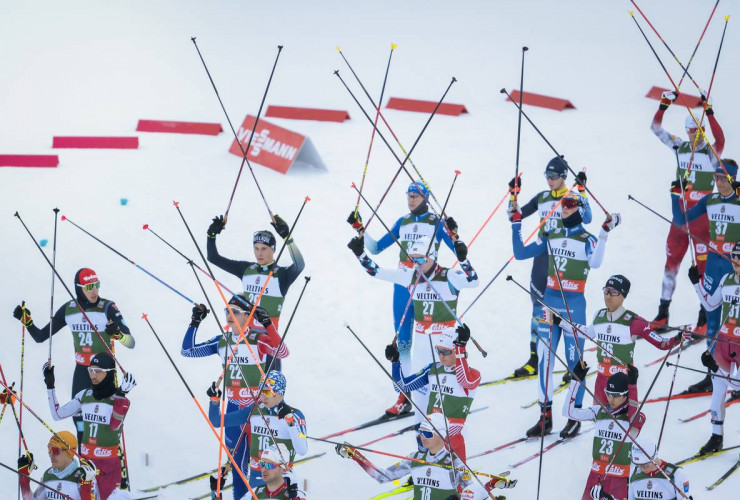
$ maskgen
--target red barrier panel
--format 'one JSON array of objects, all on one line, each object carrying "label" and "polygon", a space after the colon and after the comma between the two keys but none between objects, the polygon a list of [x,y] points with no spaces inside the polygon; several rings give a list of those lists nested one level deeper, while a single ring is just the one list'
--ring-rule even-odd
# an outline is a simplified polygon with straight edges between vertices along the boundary
[{"label": "red barrier panel", "polygon": [[[701,98],[699,97],[686,94],[680,92],[677,100],[677,104],[683,105],[687,105],[692,108],[701,107]],[[663,92],[669,90],[664,88],[653,86],[646,95],[646,97],[657,100],[660,100]]]},{"label": "red barrier panel", "polygon": [[334,110],[310,108],[279,106],[269,105],[265,116],[270,117],[291,119],[306,120],[340,122],[350,119],[348,112],[343,110]]},{"label": "red barrier panel", "polygon": [[[258,124],[255,135],[247,152],[247,157],[250,162],[254,162],[284,174],[294,165],[302,165],[326,170],[324,163],[309,138],[261,119]],[[255,122],[255,116],[248,115],[239,129],[237,135],[242,146],[245,148]],[[229,152],[240,157],[244,156],[235,139],[230,147]]]},{"label": "red barrier panel", "polygon": [[[568,100],[528,92],[524,92],[522,98],[522,103],[529,105],[562,111],[566,109],[575,109],[574,105]],[[520,93],[517,89],[510,92],[511,98],[506,100],[513,100],[518,103],[519,101]]]},{"label": "red barrier panel", "polygon": [[98,137],[76,136],[61,137],[55,136],[53,139],[53,148],[80,148],[103,149],[138,149],[138,137]]},{"label": "red barrier panel", "polygon": [[148,120],[139,120],[136,130],[143,132],[152,132],[173,133],[188,134],[211,135],[217,135],[223,131],[221,124],[217,123],[190,122],[172,121]]},{"label": "red barrier panel", "polygon": [[58,155],[6,155],[0,154],[0,167],[43,167],[50,168],[57,167],[59,163]]},{"label": "red barrier panel", "polygon": [[[408,99],[391,97],[387,103],[386,108],[406,111],[430,113],[435,109],[437,102]],[[437,114],[456,116],[468,112],[464,105],[456,104],[442,103],[437,110]]]}]

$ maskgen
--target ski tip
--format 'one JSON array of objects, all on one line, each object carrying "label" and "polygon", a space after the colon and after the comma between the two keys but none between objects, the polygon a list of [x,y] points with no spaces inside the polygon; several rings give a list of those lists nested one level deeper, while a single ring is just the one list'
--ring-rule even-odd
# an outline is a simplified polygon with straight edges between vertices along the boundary
[{"label": "ski tip", "polygon": [[144,224],[142,228],[143,230],[147,230],[149,227],[149,225],[148,224]]},{"label": "ski tip", "polygon": [[[391,43],[391,50],[395,50],[398,46],[397,44],[393,43]],[[729,16],[726,17],[729,18]]]}]

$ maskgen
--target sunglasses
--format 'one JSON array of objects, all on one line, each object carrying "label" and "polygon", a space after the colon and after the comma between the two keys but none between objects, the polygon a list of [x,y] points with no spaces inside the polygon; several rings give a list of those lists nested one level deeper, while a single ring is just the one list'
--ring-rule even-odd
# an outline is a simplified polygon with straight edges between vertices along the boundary
[{"label": "sunglasses", "polygon": [[235,306],[232,306],[224,308],[224,312],[228,319],[229,316],[230,318],[230,312],[234,314],[234,315],[241,314],[247,314],[247,311]]},{"label": "sunglasses", "polygon": [[445,356],[453,354],[453,352],[452,350],[436,348],[436,352],[440,355],[444,355]]},{"label": "sunglasses", "polygon": [[563,198],[561,202],[562,206],[566,208],[575,208],[580,206],[581,204],[579,200],[572,198]]},{"label": "sunglasses", "polygon": [[548,171],[550,172],[545,172],[544,175],[548,180],[555,180],[561,177],[561,174],[556,172]]},{"label": "sunglasses", "polygon": [[277,468],[278,466],[277,464],[260,460],[259,462],[259,466],[261,469],[270,470]]},{"label": "sunglasses", "polygon": [[59,448],[54,446],[49,446],[48,448],[48,452],[50,456],[55,456],[55,457],[61,454],[62,452],[63,451]]},{"label": "sunglasses", "polygon": [[610,287],[605,287],[601,290],[603,290],[604,295],[613,296],[617,296],[621,295],[621,293],[615,289]]},{"label": "sunglasses", "polygon": [[271,398],[275,396],[276,394],[276,392],[271,388],[263,388],[261,392],[261,394],[268,398]]},{"label": "sunglasses", "polygon": [[78,284],[77,286],[82,288],[87,291],[91,291],[94,289],[99,289],[100,287],[100,282],[98,281],[93,283],[82,285],[83,284]]},{"label": "sunglasses", "polygon": [[608,391],[604,390],[605,394],[610,398],[616,398],[624,396],[625,396],[629,393],[625,392],[626,393]]},{"label": "sunglasses", "polygon": [[104,369],[96,367],[88,367],[88,371],[90,375],[96,375],[101,374],[107,372],[113,371],[116,369],[114,368],[108,369]]},{"label": "sunglasses", "polygon": [[434,437],[434,432],[432,431],[427,430],[419,429],[418,434],[419,432],[419,435],[427,439],[430,439]]},{"label": "sunglasses", "polygon": [[425,263],[426,261],[426,257],[410,257],[410,260],[415,263],[419,265],[421,265]]}]

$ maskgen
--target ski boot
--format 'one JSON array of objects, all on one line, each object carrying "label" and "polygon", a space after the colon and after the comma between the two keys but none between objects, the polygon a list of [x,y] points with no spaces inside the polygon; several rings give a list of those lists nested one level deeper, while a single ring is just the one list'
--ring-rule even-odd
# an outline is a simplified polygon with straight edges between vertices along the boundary
[{"label": "ski boot", "polygon": [[526,435],[528,438],[535,437],[540,437],[549,434],[552,430],[553,423],[552,418],[552,403],[548,403],[544,404],[540,403],[541,409],[541,414],[536,424],[526,431]]},{"label": "ski boot", "polygon": [[516,369],[513,374],[513,377],[523,377],[534,376],[538,374],[538,357],[535,342],[530,342],[530,357],[528,361],[521,367]]},{"label": "ski boot", "polygon": [[385,417],[398,417],[410,413],[412,409],[412,404],[408,401],[403,393],[400,393],[396,402],[389,408],[385,410]]},{"label": "ski boot", "polygon": [[708,372],[704,379],[690,386],[685,392],[692,394],[699,393],[712,392],[712,378]]},{"label": "ski boot", "polygon": [[705,445],[701,447],[699,451],[699,455],[704,455],[722,450],[723,446],[723,435],[713,434],[712,435]]},{"label": "ski boot", "polygon": [[734,401],[740,399],[740,390],[735,390],[730,393],[730,396],[727,401],[728,402]]},{"label": "ski boot", "polygon": [[[707,321],[706,312],[704,308],[700,306],[700,309],[697,321],[695,327],[693,328],[693,332],[695,335],[691,336],[695,339],[701,338],[706,335],[707,331]],[[702,337],[697,336],[701,335]]]},{"label": "ski boot", "polygon": [[570,373],[571,372],[567,371],[563,374],[561,385],[564,386],[570,384],[572,378]]},{"label": "ski boot", "polygon": [[581,426],[581,422],[573,419],[569,419],[565,426],[560,433],[560,437],[564,439],[569,439],[575,437],[579,433]]},{"label": "ski boot", "polygon": [[658,333],[664,333],[668,331],[665,327],[668,323],[669,319],[669,308],[671,301],[662,299],[661,298],[658,313],[654,319],[651,323],[653,330]]}]

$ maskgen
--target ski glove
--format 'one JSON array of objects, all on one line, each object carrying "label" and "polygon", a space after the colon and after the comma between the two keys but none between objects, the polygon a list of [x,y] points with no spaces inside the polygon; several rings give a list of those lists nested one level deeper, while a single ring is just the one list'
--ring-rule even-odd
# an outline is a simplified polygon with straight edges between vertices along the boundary
[{"label": "ski glove", "polygon": [[212,382],[211,388],[210,386],[207,391],[207,395],[211,400],[213,402],[218,402],[220,399],[222,395],[222,391],[216,386],[216,382]]},{"label": "ski glove", "polygon": [[447,226],[449,230],[452,234],[453,236],[457,236],[458,230],[458,225],[455,220],[451,217],[447,217],[445,220]]},{"label": "ski glove", "polygon": [[466,260],[467,258],[468,251],[467,247],[464,242],[459,240],[455,240],[454,245],[455,253],[458,261],[462,262]]},{"label": "ski glove", "polygon": [[631,385],[636,385],[639,375],[639,370],[633,365],[629,365],[627,366],[628,374],[628,384]]},{"label": "ski glove", "polygon": [[703,366],[707,367],[710,371],[714,372],[718,372],[719,367],[712,355],[709,351],[705,351],[701,356],[701,361]]},{"label": "ski glove", "polygon": [[335,448],[336,453],[343,458],[351,458],[355,455],[355,450],[346,442],[343,444],[337,444]]},{"label": "ski glove", "polygon": [[290,236],[290,227],[279,215],[275,214],[274,217],[274,222],[270,222],[272,226],[281,238],[286,239]]},{"label": "ski glove", "polygon": [[50,366],[48,360],[43,366],[43,371],[44,381],[47,389],[54,389],[55,383],[54,366]]},{"label": "ski glove", "polygon": [[689,269],[688,275],[691,282],[693,285],[699,284],[701,276],[699,272],[698,268],[696,265],[692,265]]},{"label": "ski glove", "polygon": [[456,331],[457,337],[453,344],[463,347],[465,347],[470,338],[471,334],[469,327],[465,324],[457,327]]},{"label": "ski glove", "polygon": [[10,387],[11,390],[9,394],[8,389],[4,389],[0,395],[0,405],[4,405],[8,403],[15,404],[16,400],[15,394],[12,390],[14,382]]},{"label": "ski glove", "polygon": [[583,383],[588,372],[590,368],[587,363],[583,362],[579,362],[575,364],[572,370],[574,375],[575,379],[581,383]]},{"label": "ski glove", "polygon": [[[221,469],[221,474],[220,489],[223,491],[226,480],[228,472],[227,468],[222,466]],[[210,488],[213,492],[217,491],[218,487],[218,480],[217,476],[209,476],[210,484]]]},{"label": "ski glove", "polygon": [[137,384],[135,379],[133,375],[129,372],[124,375],[122,383],[120,384],[119,391],[124,394],[126,394],[132,390]]},{"label": "ski glove", "polygon": [[115,431],[121,429],[124,420],[130,406],[130,402],[123,394],[118,394],[114,396],[114,402],[110,420],[110,427]]},{"label": "ski glove", "polygon": [[91,482],[95,479],[98,472],[93,462],[81,458],[80,462],[81,466],[77,469],[76,476],[80,482]]},{"label": "ski glove", "polygon": [[510,195],[514,197],[520,193],[521,189],[521,177],[515,177],[510,180],[508,184],[509,188],[509,191]]},{"label": "ski glove", "polygon": [[385,355],[386,359],[392,363],[398,363],[400,356],[399,351],[396,344],[392,343],[385,347]]},{"label": "ski glove", "polygon": [[364,253],[364,236],[357,236],[352,239],[347,245],[358,258]]},{"label": "ski glove", "polygon": [[191,321],[190,325],[197,328],[200,324],[207,316],[210,311],[206,307],[204,304],[199,304],[194,306],[192,310]]},{"label": "ski glove", "polygon": [[678,93],[671,90],[667,90],[662,93],[660,101],[659,109],[664,110],[668,108],[678,97]]},{"label": "ski glove", "polygon": [[508,489],[513,488],[517,485],[517,480],[511,480],[507,478],[501,478],[497,479],[493,479],[486,484],[487,491],[491,491],[493,489]]},{"label": "ski glove", "polygon": [[360,215],[359,211],[351,211],[346,221],[355,229],[359,232],[363,230],[364,228],[362,221],[361,215]]},{"label": "ski glove", "polygon": [[590,490],[590,495],[592,500],[615,500],[613,496],[605,492],[601,484],[598,484],[593,486]]},{"label": "ski glove", "polygon": [[583,171],[577,173],[575,181],[577,183],[578,187],[578,191],[582,193],[586,190],[586,185],[587,177],[585,172]]},{"label": "ski glove", "polygon": [[601,225],[605,232],[609,232],[619,225],[621,222],[621,215],[618,213],[613,213],[608,215],[606,221]]},{"label": "ski glove", "polygon": [[711,96],[707,97],[706,92],[702,91],[700,95],[701,102],[704,108],[706,115],[710,116],[714,114],[714,112],[712,108],[712,100]]},{"label": "ski glove", "polygon": [[29,451],[27,453],[19,457],[17,462],[18,468],[17,468],[19,473],[26,476],[29,476],[31,471],[35,469],[35,466],[33,454]]},{"label": "ski glove", "polygon": [[207,232],[208,238],[214,238],[224,229],[225,225],[224,216],[217,216],[212,219],[212,222],[208,228]]},{"label": "ski glove", "polygon": [[123,337],[124,333],[122,332],[120,324],[115,322],[111,322],[106,325],[105,333],[109,335],[112,339],[119,340]]},{"label": "ski glove", "polygon": [[261,324],[266,328],[267,328],[272,324],[271,319],[269,315],[266,310],[259,306],[254,306],[255,313],[253,317]]},{"label": "ski glove", "polygon": [[286,490],[288,495],[288,499],[299,499],[298,484],[291,482],[290,477],[284,477],[284,481],[286,485]]},{"label": "ski glove", "polygon": [[520,223],[522,219],[522,213],[518,211],[514,211],[511,214],[509,218],[510,222],[515,223]]},{"label": "ski glove", "polygon": [[292,427],[294,423],[295,417],[293,412],[293,408],[284,403],[278,411],[278,418],[284,420],[288,425]]},{"label": "ski glove", "polygon": [[31,313],[29,309],[28,309],[23,306],[17,305],[13,312],[13,316],[17,319],[27,328],[33,325],[33,321],[31,317]]},{"label": "ski glove", "polygon": [[685,192],[688,188],[688,184],[679,180],[675,180],[671,183],[670,192],[673,195],[681,195],[684,190]]}]

